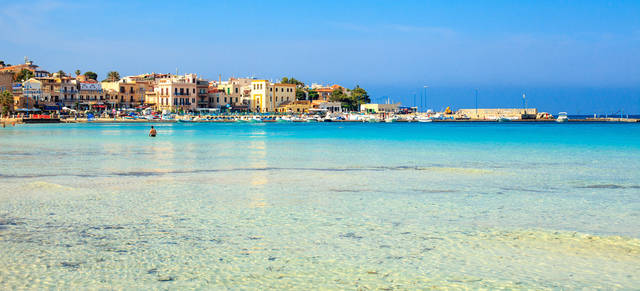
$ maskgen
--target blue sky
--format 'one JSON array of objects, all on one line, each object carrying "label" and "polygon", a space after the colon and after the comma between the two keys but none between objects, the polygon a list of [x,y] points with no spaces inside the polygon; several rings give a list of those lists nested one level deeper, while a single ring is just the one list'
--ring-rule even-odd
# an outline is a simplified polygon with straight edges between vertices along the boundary
[{"label": "blue sky", "polygon": [[457,108],[474,106],[474,89],[479,88],[480,107],[520,106],[522,93],[527,93],[529,105],[548,111],[568,111],[572,113],[613,112],[640,113],[640,1],[303,1],[22,1],[0,0],[0,59],[17,64],[27,55],[49,71],[93,70],[103,78],[108,70],[118,70],[122,75],[149,72],[194,72],[210,79],[247,76],[274,79],[284,76],[293,76],[306,82],[337,83],[350,87],[358,84],[368,90],[375,100],[391,99],[411,106],[414,94],[420,96],[423,85],[428,85],[427,104],[436,110],[449,105]]}]

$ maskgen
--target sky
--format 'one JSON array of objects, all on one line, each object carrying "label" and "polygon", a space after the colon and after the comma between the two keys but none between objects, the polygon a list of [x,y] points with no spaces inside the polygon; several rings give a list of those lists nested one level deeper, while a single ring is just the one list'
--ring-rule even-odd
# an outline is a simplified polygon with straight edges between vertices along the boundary
[{"label": "sky", "polygon": [[454,108],[474,108],[476,90],[480,107],[522,107],[522,94],[526,94],[527,106],[550,112],[566,111],[571,114],[640,113],[640,1],[566,1],[490,1],[331,1],[128,1],[0,0],[0,60],[13,64],[22,63],[25,55],[48,71],[95,71],[102,79],[111,69],[126,75],[154,72],[169,73],[197,73],[205,78],[252,77],[275,80],[284,76],[294,77],[307,83],[338,84],[351,88],[358,85],[366,89],[375,102],[393,101],[439,110],[447,106]]}]

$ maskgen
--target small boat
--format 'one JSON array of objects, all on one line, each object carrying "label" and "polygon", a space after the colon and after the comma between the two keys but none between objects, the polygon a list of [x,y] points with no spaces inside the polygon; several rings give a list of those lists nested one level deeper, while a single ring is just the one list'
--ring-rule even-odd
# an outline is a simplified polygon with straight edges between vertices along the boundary
[{"label": "small boat", "polygon": [[395,117],[389,117],[384,120],[387,123],[397,122],[399,120]]},{"label": "small boat", "polygon": [[428,122],[433,122],[433,119],[428,117],[418,117],[417,120],[419,122],[425,123]]},{"label": "small boat", "polygon": [[556,121],[561,123],[566,122],[569,120],[566,112],[559,112],[558,116],[556,120]]},{"label": "small boat", "polygon": [[501,116],[503,117],[498,118],[497,121],[500,122],[509,122],[512,120],[508,118]]}]

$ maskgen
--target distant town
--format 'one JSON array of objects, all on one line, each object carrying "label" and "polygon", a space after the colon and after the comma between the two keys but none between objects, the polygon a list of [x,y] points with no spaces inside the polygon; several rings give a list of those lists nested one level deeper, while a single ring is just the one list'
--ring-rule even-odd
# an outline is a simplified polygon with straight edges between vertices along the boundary
[{"label": "distant town", "polygon": [[188,115],[191,121],[199,116],[251,114],[268,115],[302,115],[320,120],[393,121],[472,120],[481,121],[546,120],[556,119],[553,115],[531,108],[508,108],[484,109],[477,108],[452,110],[448,108],[442,112],[431,112],[420,108],[403,106],[399,103],[391,104],[373,104],[365,88],[346,88],[338,84],[306,84],[292,77],[284,77],[278,81],[250,78],[230,78],[222,81],[222,74],[215,80],[207,80],[195,74],[148,73],[132,76],[121,76],[117,71],[111,71],[102,79],[94,72],[77,70],[72,73],[61,71],[53,73],[42,69],[26,57],[23,64],[13,65],[0,61],[0,103],[3,117],[62,116],[84,117],[105,118],[125,117],[129,119],[175,119],[174,115]]}]

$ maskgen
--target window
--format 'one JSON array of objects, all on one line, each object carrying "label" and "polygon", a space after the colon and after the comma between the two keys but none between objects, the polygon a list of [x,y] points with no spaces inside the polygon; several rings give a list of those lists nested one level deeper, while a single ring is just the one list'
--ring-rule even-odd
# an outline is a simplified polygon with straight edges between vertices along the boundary
[{"label": "window", "polygon": [[196,93],[196,89],[194,89],[196,88],[192,89],[192,93],[196,94],[194,93]]},{"label": "window", "polygon": [[224,97],[224,102],[227,103],[227,97]]},{"label": "window", "polygon": [[122,85],[120,88],[120,93],[124,93],[125,91],[124,87]]},{"label": "window", "polygon": [[235,93],[238,93],[239,91],[239,89],[237,88],[235,88]]},{"label": "window", "polygon": [[216,103],[219,103],[220,102],[220,98],[218,96],[216,99]]}]

